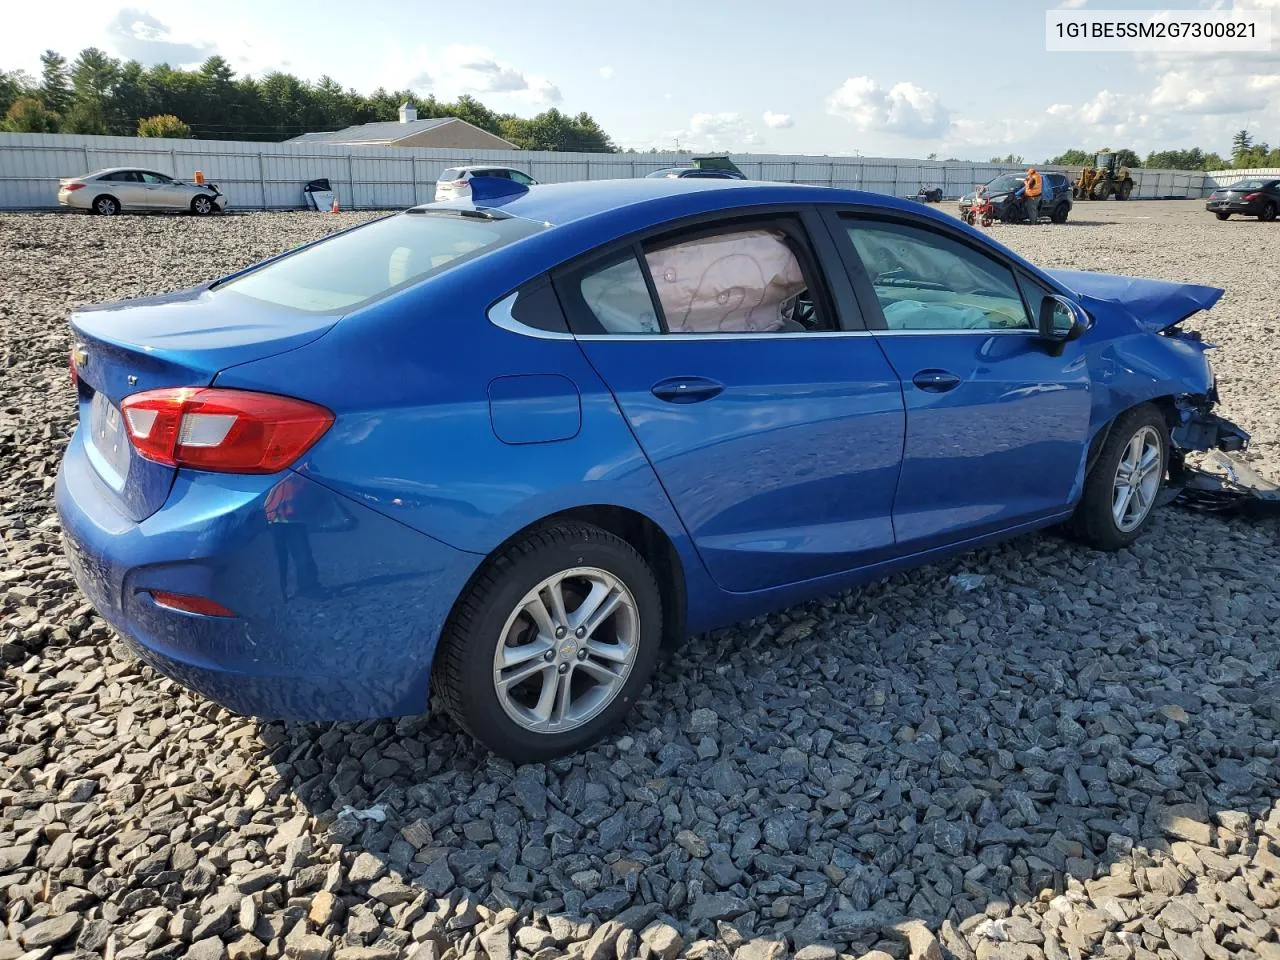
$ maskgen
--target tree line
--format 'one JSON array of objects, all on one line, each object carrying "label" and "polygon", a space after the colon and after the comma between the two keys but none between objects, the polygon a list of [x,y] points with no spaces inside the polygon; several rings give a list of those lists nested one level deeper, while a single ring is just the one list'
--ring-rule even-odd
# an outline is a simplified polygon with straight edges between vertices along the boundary
[{"label": "tree line", "polygon": [[419,118],[456,117],[512,142],[522,149],[611,153],[617,148],[589,113],[570,115],[553,108],[529,118],[494,111],[468,94],[449,102],[403,90],[390,92],[382,87],[367,95],[343,87],[326,75],[315,84],[276,70],[258,78],[236,75],[224,57],[211,55],[197,70],[176,69],[164,63],[148,69],[135,60],[119,60],[92,46],[70,61],[52,49],[41,55],[41,74],[37,79],[22,71],[0,71],[0,129],[17,132],[54,132],[140,136],[174,136],[216,140],[281,141],[307,132],[336,130],[356,124],[397,119],[400,104],[407,101],[416,105]]},{"label": "tree line", "polygon": [[[1132,149],[1115,150],[1117,161],[1121,166],[1185,170],[1214,170],[1280,167],[1280,148],[1271,148],[1268,143],[1256,141],[1248,129],[1242,129],[1233,136],[1230,157],[1225,158],[1217,153],[1198,148],[1151,151],[1143,161]],[[1072,148],[1045,163],[1069,166],[1088,166],[1094,163],[1095,154]]]}]

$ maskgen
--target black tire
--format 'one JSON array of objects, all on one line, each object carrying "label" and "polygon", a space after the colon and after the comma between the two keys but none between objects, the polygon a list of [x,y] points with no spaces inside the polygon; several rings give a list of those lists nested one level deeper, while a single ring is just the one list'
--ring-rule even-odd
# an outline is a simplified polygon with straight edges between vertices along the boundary
[{"label": "black tire", "polygon": [[[444,629],[435,658],[431,681],[432,693],[463,729],[496,754],[517,763],[544,761],[580,750],[600,739],[627,714],[653,672],[662,642],[662,603],[660,590],[651,568],[631,545],[603,529],[586,523],[567,521],[537,528],[487,561],[456,605]],[[601,569],[623,583],[635,601],[638,618],[637,648],[631,669],[619,691],[601,712],[578,727],[559,733],[538,733],[521,726],[506,713],[494,683],[494,656],[505,624],[526,594],[546,579],[568,569],[587,566]]]},{"label": "black tire", "polygon": [[1259,217],[1260,221],[1270,222],[1275,220],[1277,215],[1277,209],[1275,203],[1271,201],[1267,201],[1263,207]]},{"label": "black tire", "polygon": [[1052,222],[1056,224],[1063,224],[1067,222],[1070,208],[1067,203],[1062,203],[1053,209],[1051,216]]},{"label": "black tire", "polygon": [[1130,197],[1133,187],[1132,181],[1124,181],[1117,189],[1116,198],[1122,201],[1127,201]]},{"label": "black tire", "polygon": [[191,212],[196,215],[205,216],[212,214],[216,210],[212,199],[206,196],[195,196],[191,202]]},{"label": "black tire", "polygon": [[120,202],[110,195],[100,195],[94,199],[90,209],[94,214],[111,216],[116,215],[120,212],[121,208]]},{"label": "black tire", "polygon": [[1118,469],[1128,447],[1138,434],[1151,427],[1160,440],[1160,463],[1158,475],[1161,483],[1168,468],[1170,443],[1167,424],[1161,411],[1152,404],[1143,404],[1124,413],[1113,423],[1086,481],[1083,496],[1072,517],[1072,529],[1077,538],[1099,550],[1114,551],[1130,545],[1140,537],[1150,522],[1159,493],[1158,485],[1144,516],[1132,529],[1121,529],[1113,512],[1113,499]]},{"label": "black tire", "polygon": [[1231,215],[1229,212],[1223,211],[1219,211],[1215,213],[1216,218],[1221,221],[1227,221]]}]

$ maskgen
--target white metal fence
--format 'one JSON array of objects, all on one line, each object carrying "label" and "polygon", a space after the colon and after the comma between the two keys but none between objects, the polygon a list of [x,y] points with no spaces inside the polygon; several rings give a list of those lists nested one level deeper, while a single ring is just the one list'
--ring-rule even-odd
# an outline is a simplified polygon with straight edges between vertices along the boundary
[{"label": "white metal fence", "polygon": [[[302,207],[302,186],[311,179],[328,178],[344,208],[398,208],[433,200],[435,179],[447,167],[469,163],[500,163],[519,167],[541,182],[641,177],[655,169],[689,162],[679,154],[589,154],[524,151],[373,148],[308,144],[152,139],[72,135],[0,133],[0,210],[55,208],[58,179],[113,166],[140,166],[189,180],[197,169],[228,196],[232,209],[285,209]],[[942,186],[945,198],[955,198],[1002,173],[1022,171],[1022,166],[878,158],[742,154],[732,158],[750,179],[829,185],[898,196],[912,196],[921,185]],[[1221,175],[1247,175],[1249,171],[1204,172],[1134,169],[1135,198],[1199,198]],[[1080,170],[1042,166],[1077,176]]]}]

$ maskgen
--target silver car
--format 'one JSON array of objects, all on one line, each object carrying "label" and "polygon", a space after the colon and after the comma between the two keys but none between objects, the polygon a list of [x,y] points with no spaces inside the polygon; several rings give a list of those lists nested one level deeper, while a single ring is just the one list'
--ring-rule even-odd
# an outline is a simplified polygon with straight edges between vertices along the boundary
[{"label": "silver car", "polygon": [[470,180],[476,177],[491,177],[510,180],[523,186],[535,185],[538,181],[521,171],[511,167],[484,165],[473,165],[448,168],[441,173],[436,183],[435,200],[441,201],[466,198],[471,195]]},{"label": "silver car", "polygon": [[59,184],[58,201],[62,206],[104,215],[114,215],[124,211],[188,211],[199,216],[227,210],[227,200],[213,184],[196,185],[184,183],[164,174],[149,170],[133,168],[108,168],[80,177],[62,179]]}]

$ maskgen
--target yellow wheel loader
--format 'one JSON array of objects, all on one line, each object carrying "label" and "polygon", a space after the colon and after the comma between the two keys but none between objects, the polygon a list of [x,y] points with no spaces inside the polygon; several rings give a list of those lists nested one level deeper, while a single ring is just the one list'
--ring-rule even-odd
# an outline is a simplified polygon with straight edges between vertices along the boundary
[{"label": "yellow wheel loader", "polygon": [[1121,200],[1128,200],[1135,185],[1128,168],[1119,166],[1116,155],[1105,149],[1096,155],[1094,166],[1083,170],[1079,179],[1075,182],[1073,192],[1075,199],[1089,199],[1100,200],[1112,197]]}]

